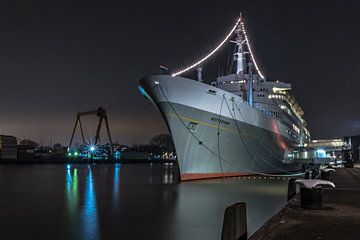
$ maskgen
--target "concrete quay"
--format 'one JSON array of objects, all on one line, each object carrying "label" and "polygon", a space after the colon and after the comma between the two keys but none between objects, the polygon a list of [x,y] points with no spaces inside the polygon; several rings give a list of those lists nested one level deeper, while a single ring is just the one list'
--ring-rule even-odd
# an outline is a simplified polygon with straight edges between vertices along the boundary
[{"label": "concrete quay", "polygon": [[333,173],[333,181],[336,185],[336,189],[323,189],[323,208],[319,209],[304,209],[300,207],[300,198],[298,194],[290,201],[284,209],[274,216],[249,239],[254,240],[281,240],[288,239],[301,240],[305,239],[307,240],[314,239],[318,240],[322,239],[326,240],[353,239],[360,239],[360,167],[353,168],[337,168],[335,173]]}]

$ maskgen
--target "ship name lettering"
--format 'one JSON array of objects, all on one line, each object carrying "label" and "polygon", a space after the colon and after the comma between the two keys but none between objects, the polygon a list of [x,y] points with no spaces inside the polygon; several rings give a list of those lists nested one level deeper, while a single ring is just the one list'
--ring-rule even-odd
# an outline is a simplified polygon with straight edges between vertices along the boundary
[{"label": "ship name lettering", "polygon": [[223,120],[219,118],[213,117],[211,117],[211,121],[212,121],[222,124],[228,125],[231,124],[227,121]]}]

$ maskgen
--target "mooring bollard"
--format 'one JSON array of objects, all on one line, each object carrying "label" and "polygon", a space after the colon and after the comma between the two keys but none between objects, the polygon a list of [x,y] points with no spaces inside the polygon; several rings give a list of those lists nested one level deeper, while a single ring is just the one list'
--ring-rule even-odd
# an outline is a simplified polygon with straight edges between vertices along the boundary
[{"label": "mooring bollard", "polygon": [[222,230],[221,240],[246,240],[247,238],[247,228],[246,207],[246,203],[244,202],[240,202],[232,205],[226,208],[224,215],[223,225]]},{"label": "mooring bollard", "polygon": [[306,208],[322,208],[323,204],[322,191],[323,187],[328,187],[335,188],[335,184],[329,181],[325,180],[296,180],[295,183],[300,184],[300,192],[301,204],[300,202],[301,207]]},{"label": "mooring bollard", "polygon": [[295,184],[296,178],[291,178],[290,180],[289,178],[288,186],[287,201],[290,201],[296,194],[296,182]]},{"label": "mooring bollard", "polygon": [[323,204],[322,192],[322,188],[321,187],[317,188],[310,188],[301,187],[300,190],[300,194],[301,202],[300,204],[302,208],[322,208]]},{"label": "mooring bollard", "polygon": [[311,173],[311,179],[313,179],[318,178],[319,172],[320,171],[316,168],[312,170]]},{"label": "mooring bollard", "polygon": [[332,180],[331,176],[332,174],[330,173],[335,172],[335,169],[329,168],[323,168],[325,169],[321,169],[321,179],[324,180],[330,180],[328,181]]}]

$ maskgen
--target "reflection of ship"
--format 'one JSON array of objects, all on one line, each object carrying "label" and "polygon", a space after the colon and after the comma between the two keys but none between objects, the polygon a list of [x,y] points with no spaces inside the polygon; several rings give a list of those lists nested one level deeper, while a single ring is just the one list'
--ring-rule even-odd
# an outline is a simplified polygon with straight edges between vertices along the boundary
[{"label": "reflection of ship", "polygon": [[303,112],[291,93],[291,84],[282,82],[266,81],[259,69],[252,54],[243,23],[239,19],[227,37],[215,51],[235,32],[236,38],[231,42],[235,43],[235,72],[219,77],[209,85],[202,82],[201,69],[198,73],[198,81],[177,76],[198,64],[201,60],[187,69],[171,75],[161,75],[145,77],[140,80],[140,91],[153,103],[163,116],[173,137],[178,157],[182,180],[224,176],[234,176],[244,174],[273,174],[277,173],[288,174],[301,170],[301,165],[294,162],[289,157],[292,149],[310,140],[310,136],[303,118]]}]

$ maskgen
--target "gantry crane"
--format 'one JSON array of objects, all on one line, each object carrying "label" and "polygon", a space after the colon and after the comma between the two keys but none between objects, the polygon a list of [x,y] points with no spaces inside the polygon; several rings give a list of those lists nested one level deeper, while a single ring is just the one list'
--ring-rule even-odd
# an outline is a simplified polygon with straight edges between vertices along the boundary
[{"label": "gantry crane", "polygon": [[77,126],[78,122],[80,128],[82,139],[84,144],[86,144],[81,121],[81,117],[84,116],[91,115],[95,115],[99,117],[99,122],[97,128],[94,145],[96,145],[100,140],[100,132],[103,120],[105,120],[106,128],[110,145],[110,149],[111,157],[113,156],[113,146],[107,116],[106,111],[104,108],[100,107],[96,110],[88,111],[78,112],[75,124],[69,145],[69,147],[71,146],[73,139]]}]

